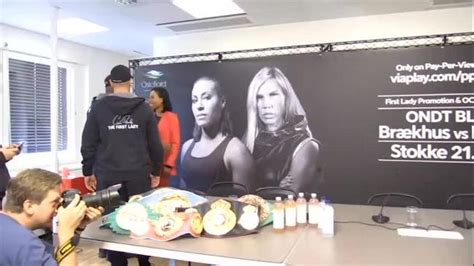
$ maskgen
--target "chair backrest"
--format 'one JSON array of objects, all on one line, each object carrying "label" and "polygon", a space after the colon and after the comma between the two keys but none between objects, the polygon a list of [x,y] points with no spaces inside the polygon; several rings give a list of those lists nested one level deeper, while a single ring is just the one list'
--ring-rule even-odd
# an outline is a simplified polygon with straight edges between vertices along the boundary
[{"label": "chair backrest", "polygon": [[205,192],[199,190],[188,188],[182,188],[182,190],[183,190],[194,193],[194,194],[204,197],[207,195]]},{"label": "chair backrest", "polygon": [[368,205],[374,202],[380,203],[378,205],[390,206],[397,207],[401,207],[412,206],[423,207],[423,201],[419,198],[413,195],[404,193],[392,192],[388,192],[384,193],[380,193],[372,195],[367,202]]},{"label": "chair backrest", "polygon": [[450,195],[446,202],[448,207],[466,210],[474,210],[474,193],[457,193],[459,194],[454,194]]},{"label": "chair backrest", "polygon": [[249,194],[249,192],[246,186],[242,184],[234,182],[227,181],[223,181],[221,182],[217,182],[211,185],[211,186],[207,192],[207,195],[211,196],[228,197],[241,197],[241,196]]},{"label": "chair backrest", "polygon": [[267,200],[275,200],[276,197],[282,197],[282,199],[284,199],[288,197],[288,195],[293,195],[293,196],[295,200],[297,195],[296,192],[289,188],[277,187],[260,187],[262,188],[258,188],[255,192],[255,194]]}]

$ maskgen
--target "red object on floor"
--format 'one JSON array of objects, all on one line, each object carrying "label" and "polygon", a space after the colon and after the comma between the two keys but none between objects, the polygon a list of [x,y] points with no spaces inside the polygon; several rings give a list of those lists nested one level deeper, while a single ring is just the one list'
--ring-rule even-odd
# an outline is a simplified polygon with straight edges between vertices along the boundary
[{"label": "red object on floor", "polygon": [[88,190],[85,186],[84,182],[84,178],[82,175],[81,177],[69,178],[63,178],[62,181],[61,191],[63,191],[69,189],[76,189],[80,191],[82,196],[83,195],[92,192]]}]

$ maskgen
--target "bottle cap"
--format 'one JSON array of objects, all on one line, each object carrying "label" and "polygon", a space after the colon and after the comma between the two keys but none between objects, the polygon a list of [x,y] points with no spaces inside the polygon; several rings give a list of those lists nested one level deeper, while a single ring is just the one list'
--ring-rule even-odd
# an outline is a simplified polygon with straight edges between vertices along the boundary
[{"label": "bottle cap", "polygon": [[315,199],[317,195],[316,193],[311,193],[311,198]]},{"label": "bottle cap", "polygon": [[304,193],[303,192],[299,192],[298,196],[299,194],[299,197],[304,197]]},{"label": "bottle cap", "polygon": [[321,199],[322,197],[322,201],[323,201],[327,204],[329,204],[331,202],[329,198],[326,196],[322,196]]},{"label": "bottle cap", "polygon": [[321,198],[320,203],[325,205],[327,201],[327,200],[326,196],[321,196]]},{"label": "bottle cap", "polygon": [[276,197],[276,201],[281,201],[281,197]]},{"label": "bottle cap", "polygon": [[288,195],[288,199],[292,200],[294,198],[293,195]]}]

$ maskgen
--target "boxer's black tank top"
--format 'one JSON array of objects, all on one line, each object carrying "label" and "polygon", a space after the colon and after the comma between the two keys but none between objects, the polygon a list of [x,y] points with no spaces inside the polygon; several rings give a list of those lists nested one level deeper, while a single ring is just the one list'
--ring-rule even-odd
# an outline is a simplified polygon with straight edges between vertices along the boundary
[{"label": "boxer's black tank top", "polygon": [[182,169],[184,174],[183,178],[186,184],[187,188],[207,192],[211,185],[216,182],[223,181],[232,181],[231,175],[225,166],[224,159],[224,155],[227,147],[232,137],[227,135],[224,140],[206,157],[193,157],[191,154],[196,143],[193,141],[187,150],[183,159]]}]

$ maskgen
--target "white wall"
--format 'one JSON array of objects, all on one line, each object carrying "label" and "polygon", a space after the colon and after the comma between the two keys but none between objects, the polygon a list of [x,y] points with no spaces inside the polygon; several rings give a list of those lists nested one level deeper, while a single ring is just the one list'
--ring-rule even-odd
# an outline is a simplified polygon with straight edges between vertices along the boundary
[{"label": "white wall", "polygon": [[[73,65],[75,78],[73,95],[75,111],[74,117],[75,131],[75,142],[76,152],[74,163],[79,163],[81,159],[79,151],[81,134],[83,126],[85,122],[86,112],[89,106],[92,97],[104,91],[103,81],[114,65],[121,64],[128,65],[128,57],[123,55],[70,42],[59,39],[57,47],[58,61],[66,62]],[[0,58],[4,58],[10,53],[16,53],[50,58],[51,53],[49,36],[0,24]],[[4,88],[3,79],[0,79],[0,110],[4,110],[2,105],[4,94]],[[9,168],[17,168],[15,160],[9,163]],[[0,128],[5,128],[7,121],[0,120]],[[6,69],[3,71],[3,76],[7,75]],[[41,162],[31,162],[33,166]],[[5,43],[9,44],[7,48],[3,47]],[[0,141],[5,141],[1,135]],[[2,73],[0,70],[0,78]]]},{"label": "white wall", "polygon": [[460,8],[442,9],[418,12],[413,12],[327,20],[266,26],[235,29],[179,35],[163,38],[154,38],[154,57],[164,56],[216,52],[297,45],[385,38],[413,36],[469,32],[473,31],[473,6]]}]

